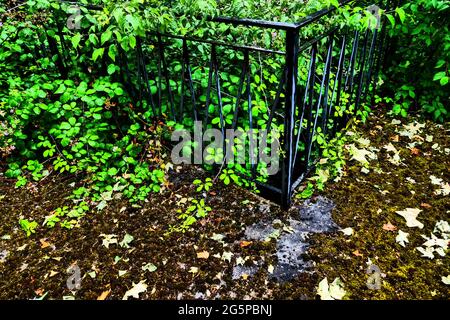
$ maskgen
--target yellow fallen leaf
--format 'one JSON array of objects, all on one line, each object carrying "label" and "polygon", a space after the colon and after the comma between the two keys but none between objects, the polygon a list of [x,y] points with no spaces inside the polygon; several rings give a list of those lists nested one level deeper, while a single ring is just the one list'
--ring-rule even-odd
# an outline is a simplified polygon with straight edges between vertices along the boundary
[{"label": "yellow fallen leaf", "polygon": [[42,249],[46,248],[50,246],[50,243],[46,241],[47,239],[45,238],[43,239],[41,239],[39,240],[41,244],[41,249]]},{"label": "yellow fallen leaf", "polygon": [[194,273],[192,274],[198,273],[198,267],[191,267],[189,271],[187,272],[192,273]]},{"label": "yellow fallen leaf", "polygon": [[205,251],[201,251],[203,252],[198,252],[197,254],[197,258],[202,259],[208,259],[209,257],[209,252]]},{"label": "yellow fallen leaf", "polygon": [[58,274],[60,272],[55,271],[51,271],[49,277],[52,277]]},{"label": "yellow fallen leaf", "polygon": [[105,300],[109,295],[111,291],[110,288],[109,290],[102,292],[102,294],[96,299],[99,300]]}]

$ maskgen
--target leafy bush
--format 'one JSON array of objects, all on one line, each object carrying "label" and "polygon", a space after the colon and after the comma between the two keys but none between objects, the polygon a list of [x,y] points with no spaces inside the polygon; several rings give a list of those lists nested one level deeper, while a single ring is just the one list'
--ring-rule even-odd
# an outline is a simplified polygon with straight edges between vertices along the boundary
[{"label": "leafy bush", "polygon": [[[187,0],[175,1],[135,0],[128,1],[80,0],[82,4],[101,5],[101,11],[81,7],[82,15],[75,15],[76,31],[66,27],[67,18],[75,12],[69,3],[52,0],[9,1],[0,5],[0,140],[0,149],[7,165],[6,176],[17,179],[17,187],[26,186],[29,180],[38,181],[53,172],[79,175],[80,184],[72,194],[73,205],[56,209],[44,222],[47,227],[62,226],[70,229],[92,208],[102,209],[115,197],[125,196],[135,203],[142,201],[152,192],[159,192],[165,182],[166,154],[162,139],[170,130],[155,119],[163,118],[168,126],[192,129],[193,120],[186,109],[178,123],[173,122],[172,107],[192,98],[189,93],[183,97],[182,63],[179,58],[182,54],[184,43],[180,40],[166,41],[167,68],[171,78],[167,79],[162,75],[158,63],[146,61],[146,71],[155,75],[143,90],[141,78],[135,76],[143,68],[136,56],[141,55],[141,59],[161,56],[155,31],[268,47],[275,50],[284,50],[284,32],[254,28],[247,28],[216,23],[206,18],[218,15],[284,21],[297,21],[311,13],[340,3],[336,0],[289,1],[285,0],[267,1],[260,0],[242,1]],[[393,26],[387,30],[396,41],[386,59],[393,61],[392,66],[383,76],[389,93],[383,100],[393,104],[393,113],[405,116],[412,104],[442,121],[448,116],[449,56],[448,1],[433,1],[415,0],[384,14]],[[192,75],[200,110],[208,119],[207,128],[225,129],[233,124],[236,112],[242,112],[235,125],[246,133],[250,128],[271,129],[279,133],[284,131],[284,115],[276,113],[269,127],[269,109],[277,98],[277,88],[283,75],[284,56],[254,54],[249,57],[250,76],[247,90],[252,98],[238,105],[241,68],[246,59],[242,52],[221,48],[217,54],[221,56],[219,79],[222,91],[221,102],[217,93],[207,96],[209,76],[214,73],[209,64],[212,46],[200,43],[191,49]],[[376,25],[374,17],[365,10],[366,1],[339,6],[336,15],[301,30],[301,39],[307,40],[333,27],[366,29]],[[319,166],[322,176],[315,182],[320,190],[328,176],[338,174],[342,165],[342,139],[332,139],[325,129],[333,132],[337,125],[331,120],[311,135],[313,159],[318,160],[323,153],[331,167]],[[218,177],[225,184],[233,183],[253,188],[254,184],[242,179],[240,175],[251,175],[254,169],[247,161],[247,165],[227,165]],[[334,106],[333,117],[347,119],[357,113],[364,121],[368,114],[367,106],[358,111],[350,102],[350,94],[344,93]],[[325,37],[318,42],[316,77],[325,75],[327,41]],[[183,213],[182,219],[192,222],[209,211],[206,202],[192,203],[190,211]],[[308,79],[310,53],[306,49],[299,57],[299,84],[304,87]],[[207,149],[209,159],[220,161],[222,148]],[[302,138],[297,149],[308,167],[314,162],[305,158],[305,143]],[[303,118],[296,125],[296,132],[310,130],[311,124]],[[259,181],[267,181],[264,164],[258,163]],[[197,189],[208,191],[210,184],[196,181]],[[158,96],[160,112],[156,112],[151,99]],[[162,95],[161,91],[176,92],[174,100]],[[314,88],[316,94],[321,94],[323,88],[316,82]],[[281,137],[275,134],[267,137],[268,142]],[[331,53],[337,61],[339,52],[335,50]],[[330,82],[334,84],[336,76],[333,72]],[[295,116],[299,119],[301,110],[297,108]],[[350,55],[351,46],[343,49]],[[310,186],[305,196],[313,192]],[[315,116],[324,109],[317,109]]]},{"label": "leafy bush", "polygon": [[411,0],[395,10],[401,18],[397,23],[391,17],[392,27],[389,32],[391,47],[386,56],[386,61],[390,68],[385,72],[386,78],[384,79],[386,86],[389,90],[385,95],[392,99],[393,113],[406,116],[408,110],[419,110],[431,116],[438,121],[444,121],[450,117],[450,75],[449,71],[450,55],[450,3],[446,0],[429,1],[425,0]]}]

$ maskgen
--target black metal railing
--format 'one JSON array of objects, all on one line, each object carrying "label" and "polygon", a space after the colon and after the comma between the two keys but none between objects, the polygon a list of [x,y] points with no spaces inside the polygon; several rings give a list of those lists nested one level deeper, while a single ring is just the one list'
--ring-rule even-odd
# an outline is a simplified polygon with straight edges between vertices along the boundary
[{"label": "black metal railing", "polygon": [[[258,171],[258,160],[245,166],[241,174],[272,193],[283,207],[289,207],[294,190],[305,178],[321,157],[321,149],[316,137],[319,133],[330,139],[357,113],[361,105],[368,101],[370,89],[376,87],[374,80],[380,70],[386,36],[383,19],[378,28],[369,28],[364,31],[330,26],[314,36],[305,35],[302,31],[315,25],[324,26],[336,9],[332,8],[317,12],[297,23],[288,23],[218,17],[211,20],[216,24],[272,30],[284,36],[284,48],[244,45],[216,39],[200,39],[193,37],[154,32],[138,39],[134,50],[126,52],[118,46],[122,81],[136,104],[152,116],[183,123],[201,120],[206,127],[212,125],[218,128],[225,134],[226,128],[235,129],[240,126],[248,130],[268,128],[281,128],[280,141],[281,149],[279,154],[281,158],[280,172],[275,176],[260,178]],[[67,74],[69,46],[65,44],[62,28],[59,28],[60,44],[51,43],[52,50],[58,57],[61,74]],[[223,153],[227,153],[227,146],[223,145]],[[265,74],[267,65],[270,72]]]}]

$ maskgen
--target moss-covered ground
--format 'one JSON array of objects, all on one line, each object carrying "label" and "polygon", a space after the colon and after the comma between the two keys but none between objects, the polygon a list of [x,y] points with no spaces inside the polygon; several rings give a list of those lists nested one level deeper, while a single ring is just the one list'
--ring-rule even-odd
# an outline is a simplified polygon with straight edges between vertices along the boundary
[{"label": "moss-covered ground", "polygon": [[[113,200],[103,212],[92,211],[82,219],[79,226],[70,231],[59,228],[49,229],[41,226],[46,216],[57,207],[71,203],[67,198],[77,177],[65,176],[51,176],[39,183],[33,183],[17,190],[12,181],[0,176],[0,298],[91,299],[120,299],[137,283],[145,284],[138,296],[142,299],[218,298],[317,299],[317,285],[326,277],[331,281],[339,276],[346,292],[344,299],[449,299],[450,286],[443,283],[442,277],[450,274],[450,260],[448,254],[443,257],[435,253],[433,259],[423,257],[416,247],[422,246],[439,221],[449,221],[450,197],[448,193],[450,154],[449,127],[415,119],[406,119],[399,123],[382,115],[374,115],[367,124],[358,126],[353,143],[359,150],[365,150],[378,156],[364,168],[360,162],[349,159],[340,180],[329,183],[321,195],[336,202],[333,217],[337,224],[349,232],[310,235],[311,246],[305,257],[314,264],[309,272],[299,274],[294,280],[280,284],[270,279],[269,271],[275,263],[275,240],[242,242],[245,227],[259,221],[279,219],[285,221],[297,213],[302,200],[296,199],[292,208],[287,213],[274,204],[238,187],[216,184],[209,193],[209,204],[213,211],[186,233],[165,235],[169,226],[177,223],[178,210],[186,207],[186,198],[199,196],[191,182],[195,179],[208,177],[205,172],[195,167],[186,167],[170,174],[170,182],[162,193],[151,195],[139,209],[121,199]],[[248,265],[257,260],[262,267],[255,275],[232,280],[232,267],[238,260]],[[381,274],[381,289],[373,290],[367,288],[367,267],[372,264],[379,267]],[[417,218],[423,225],[423,229],[407,227],[405,219],[396,213],[408,208],[421,210]],[[66,286],[69,275],[67,268],[78,265],[81,277],[81,288],[71,290]],[[36,233],[27,238],[17,222],[22,218],[39,222]],[[134,238],[127,247],[112,243],[108,249],[102,242],[106,235],[116,235],[119,243],[127,233]],[[395,240],[400,230],[409,234],[404,247]],[[411,125],[417,120],[425,126]]]}]

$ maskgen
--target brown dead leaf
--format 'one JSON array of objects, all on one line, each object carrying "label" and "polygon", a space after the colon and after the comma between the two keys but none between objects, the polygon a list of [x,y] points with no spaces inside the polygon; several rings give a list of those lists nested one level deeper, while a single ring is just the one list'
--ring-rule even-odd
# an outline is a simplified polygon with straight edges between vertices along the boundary
[{"label": "brown dead leaf", "polygon": [[399,135],[395,135],[395,136],[390,137],[390,140],[394,142],[399,142]]},{"label": "brown dead leaf", "polygon": [[433,207],[429,204],[427,203],[421,203],[421,205],[420,206],[424,208],[428,208],[428,209]]},{"label": "brown dead leaf", "polygon": [[420,150],[414,147],[415,148],[410,149],[412,154],[418,156],[420,154]]},{"label": "brown dead leaf", "polygon": [[49,277],[53,277],[59,273],[60,272],[55,271],[51,270],[53,271],[50,271],[50,273]]},{"label": "brown dead leaf", "polygon": [[41,249],[43,249],[49,247],[51,244],[45,240],[47,240],[48,239],[44,238],[39,240],[41,244]]},{"label": "brown dead leaf", "polygon": [[197,253],[197,258],[202,259],[208,259],[210,254],[208,253],[210,252],[204,251],[200,252]]},{"label": "brown dead leaf", "polygon": [[35,290],[35,294],[39,296],[42,296],[44,293],[44,289],[42,288],[38,288],[40,289]]},{"label": "brown dead leaf", "polygon": [[397,229],[397,227],[393,225],[389,222],[388,223],[383,225],[383,230],[390,231],[396,231]]},{"label": "brown dead leaf", "polygon": [[99,300],[105,300],[109,295],[111,291],[110,288],[109,290],[102,292],[102,294],[96,299]]},{"label": "brown dead leaf", "polygon": [[216,196],[218,194],[216,192],[212,191],[210,191],[209,194],[213,196]]},{"label": "brown dead leaf", "polygon": [[240,247],[243,248],[249,246],[254,242],[251,241],[241,241],[240,243]]},{"label": "brown dead leaf", "polygon": [[360,253],[359,250],[356,250],[352,252],[352,254],[358,257],[363,257],[363,254]]}]

